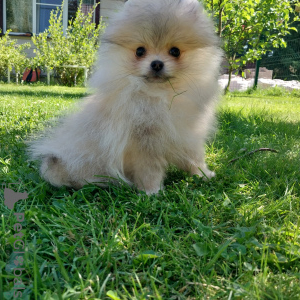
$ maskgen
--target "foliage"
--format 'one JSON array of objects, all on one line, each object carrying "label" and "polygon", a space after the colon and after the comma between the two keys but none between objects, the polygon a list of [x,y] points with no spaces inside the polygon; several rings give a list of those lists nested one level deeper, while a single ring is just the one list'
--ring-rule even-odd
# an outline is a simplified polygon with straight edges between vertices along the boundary
[{"label": "foliage", "polygon": [[[299,36],[300,26],[300,22],[298,21],[293,24],[297,30],[292,32],[284,38],[287,44],[286,48],[282,47],[276,48],[271,49],[268,53],[263,56],[261,62],[261,66],[264,66],[273,71],[273,77],[278,79],[289,80],[300,80],[300,47],[299,43],[300,39]],[[300,11],[300,2],[295,8],[298,14]],[[293,20],[295,14],[291,14],[290,19]]]},{"label": "foliage", "polygon": [[[29,59],[28,59],[26,54],[24,50],[30,47],[30,43],[26,43],[19,45],[17,44],[17,40],[12,39],[9,37],[10,29],[0,38],[0,76],[6,76],[8,68],[11,71],[14,66],[16,74],[19,74],[24,71],[24,70],[28,64]],[[1,34],[1,28],[0,31]]]},{"label": "foliage", "polygon": [[36,56],[33,61],[33,65],[40,66],[53,70],[58,74],[63,84],[69,85],[74,83],[74,77],[81,76],[83,75],[83,69],[73,69],[62,67],[65,65],[71,65],[84,66],[88,68],[90,73],[96,57],[97,50],[99,46],[99,36],[104,29],[104,26],[101,21],[98,26],[92,22],[93,18],[93,14],[97,5],[94,6],[93,10],[86,15],[81,10],[82,2],[81,0],[75,18],[69,21],[68,27],[65,33],[63,27],[63,9],[52,10],[49,22],[50,24],[49,28],[37,36],[33,36],[32,40],[36,48],[35,52]]},{"label": "foliage", "polygon": [[[246,93],[230,93],[224,98],[218,114],[220,125],[218,133],[207,147],[207,163],[218,175],[210,181],[204,181],[196,176],[192,177],[173,168],[169,172],[165,182],[165,190],[158,195],[147,196],[126,186],[104,188],[88,185],[78,190],[52,187],[39,176],[36,163],[28,160],[25,141],[32,135],[45,127],[45,123],[70,108],[86,91],[81,88],[49,87],[38,84],[33,86],[0,85],[0,179],[5,184],[21,181],[20,185],[11,185],[12,189],[22,192],[27,191],[29,195],[27,200],[18,201],[13,212],[3,205],[3,189],[0,189],[1,228],[0,233],[0,299],[13,299],[15,255],[13,246],[16,220],[13,213],[24,212],[25,269],[19,278],[24,282],[23,299],[120,299],[124,300],[167,299],[240,299],[251,300],[274,299],[294,300],[299,299],[300,289],[300,228],[300,177],[299,142],[300,108],[299,95],[272,89],[268,91],[255,90],[250,96]],[[230,160],[259,147],[275,148],[279,153],[257,153],[252,156],[242,158],[232,164],[227,164]]]},{"label": "foliage", "polygon": [[[299,18],[295,16],[290,21],[290,14],[294,14],[294,9],[293,5],[297,0],[228,0],[203,0],[205,6],[208,11],[216,21],[216,30],[218,34],[222,39],[224,52],[229,65],[229,74],[231,75],[232,71],[236,69],[240,69],[245,66],[248,62],[252,62],[259,59],[272,47],[286,47],[286,43],[284,37],[289,34],[291,30],[296,29],[290,25]],[[228,77],[230,82],[231,76]]]}]

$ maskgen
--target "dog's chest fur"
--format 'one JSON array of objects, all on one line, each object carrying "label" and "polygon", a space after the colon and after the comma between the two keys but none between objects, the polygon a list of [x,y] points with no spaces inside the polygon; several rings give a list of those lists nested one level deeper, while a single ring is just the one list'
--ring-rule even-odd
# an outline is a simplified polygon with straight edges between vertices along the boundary
[{"label": "dog's chest fur", "polygon": [[131,138],[133,139],[144,148],[155,147],[155,145],[160,148],[170,140],[175,133],[175,129],[171,121],[170,113],[166,105],[160,97],[155,97],[144,99],[142,97],[134,99],[134,109],[130,112],[132,125]]}]

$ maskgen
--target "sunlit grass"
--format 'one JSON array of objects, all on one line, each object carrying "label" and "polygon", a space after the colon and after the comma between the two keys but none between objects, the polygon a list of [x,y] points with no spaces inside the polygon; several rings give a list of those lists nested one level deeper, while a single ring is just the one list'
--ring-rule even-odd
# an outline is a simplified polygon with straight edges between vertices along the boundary
[{"label": "sunlit grass", "polygon": [[255,92],[235,92],[228,95],[225,100],[223,104],[227,107],[233,107],[235,111],[239,110],[245,114],[252,114],[257,113],[262,114],[271,120],[273,116],[274,117],[283,121],[299,121],[300,117],[300,90],[295,90],[292,92],[287,91],[282,88],[277,87],[267,90],[259,90]]}]

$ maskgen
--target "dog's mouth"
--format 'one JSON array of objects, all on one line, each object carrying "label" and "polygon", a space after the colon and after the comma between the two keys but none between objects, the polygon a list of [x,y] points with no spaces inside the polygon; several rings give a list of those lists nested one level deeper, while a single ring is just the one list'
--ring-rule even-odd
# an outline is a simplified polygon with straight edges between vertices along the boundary
[{"label": "dog's mouth", "polygon": [[157,75],[146,75],[142,77],[148,82],[153,83],[163,83],[169,81],[169,80],[171,77],[163,75],[159,75],[155,74]]}]

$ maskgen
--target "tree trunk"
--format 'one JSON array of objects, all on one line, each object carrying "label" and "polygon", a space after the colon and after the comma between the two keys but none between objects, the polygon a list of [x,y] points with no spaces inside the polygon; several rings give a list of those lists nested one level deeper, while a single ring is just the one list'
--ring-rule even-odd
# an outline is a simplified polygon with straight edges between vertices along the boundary
[{"label": "tree trunk", "polygon": [[224,6],[221,10],[220,8],[219,17],[219,21],[218,30],[218,34],[221,39],[222,35],[222,17]]},{"label": "tree trunk", "polygon": [[229,68],[229,74],[228,83],[224,90],[224,94],[228,94],[226,93],[230,90],[229,89],[231,82],[232,73],[233,69],[232,65],[230,65]]}]

